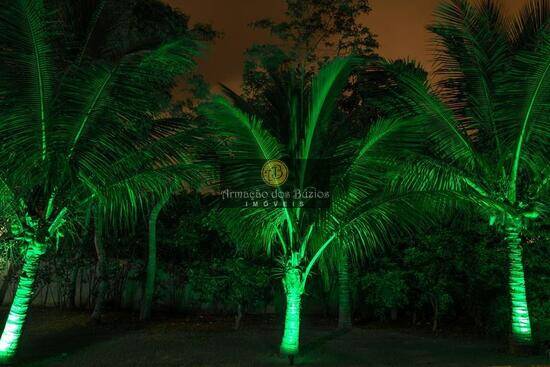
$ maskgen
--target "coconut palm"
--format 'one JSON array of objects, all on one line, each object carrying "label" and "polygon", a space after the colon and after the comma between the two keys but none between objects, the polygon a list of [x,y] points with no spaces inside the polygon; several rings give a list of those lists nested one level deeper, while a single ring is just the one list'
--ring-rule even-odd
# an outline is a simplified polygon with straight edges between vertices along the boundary
[{"label": "coconut palm", "polygon": [[511,302],[511,325],[512,341],[518,345],[531,345],[533,341],[525,285],[524,271],[522,261],[522,236],[529,234],[530,223],[548,213],[549,176],[550,90],[550,1],[531,1],[514,20],[506,17],[496,1],[488,0],[473,4],[465,0],[445,1],[436,12],[436,22],[430,29],[436,37],[436,75],[439,82],[432,86],[410,73],[402,72],[395,74],[400,87],[398,115],[408,118],[412,115],[422,120],[430,154],[412,159],[417,161],[411,170],[400,178],[412,189],[448,188],[460,192],[475,204],[489,222],[498,226],[508,247],[509,267],[509,290]]},{"label": "coconut palm", "polygon": [[140,44],[122,45],[112,38],[101,45],[98,41],[105,33],[93,31],[98,21],[97,11],[89,18],[91,25],[86,36],[80,38],[69,32],[60,32],[65,24],[54,18],[41,0],[16,0],[0,8],[0,145],[1,210],[2,220],[10,228],[24,255],[24,262],[16,292],[0,342],[0,359],[4,363],[10,360],[16,351],[31,299],[36,272],[42,255],[61,239],[63,232],[77,233],[88,208],[94,208],[96,233],[109,223],[114,227],[130,223],[137,214],[156,194],[164,192],[167,183],[188,176],[192,168],[178,122],[159,119],[156,115],[166,104],[166,91],[173,83],[175,77],[191,68],[197,47],[187,39],[180,38],[164,42],[144,42]]},{"label": "coconut palm", "polygon": [[[276,118],[281,121],[276,129],[229,103],[226,99],[219,97],[200,109],[214,123],[222,142],[219,149],[222,166],[222,185],[246,191],[266,190],[266,186],[259,177],[263,162],[278,159],[292,162],[289,175],[297,190],[319,186],[320,179],[319,162],[330,162],[330,206],[314,207],[315,202],[305,200],[305,205],[279,207],[221,207],[219,217],[234,241],[245,251],[265,251],[270,255],[277,256],[286,298],[285,326],[280,351],[292,360],[299,350],[300,316],[301,301],[312,269],[321,256],[333,246],[350,248],[352,254],[362,254],[388,241],[397,234],[425,222],[421,202],[414,192],[385,193],[379,190],[398,152],[406,147],[409,140],[408,122],[384,120],[374,124],[365,138],[359,141],[337,136],[331,128],[336,102],[348,80],[349,71],[359,62],[356,58],[335,58],[326,65],[307,83],[299,73],[297,78],[291,70],[285,88],[278,92],[285,102],[277,104],[283,110]],[[271,192],[277,194],[284,193],[284,185]],[[241,99],[239,104],[247,110],[245,101]],[[284,122],[279,116],[288,116]]]},{"label": "coconut palm", "polygon": [[[149,213],[147,247],[147,259],[145,285],[139,318],[143,321],[151,319],[151,313],[153,306],[153,297],[155,293],[155,285],[157,269],[157,226],[158,218],[162,210],[168,203],[174,191],[181,187],[181,183],[179,179],[172,184],[168,184],[168,188],[162,193]],[[186,183],[197,183],[193,186],[198,187],[207,180],[204,174],[201,181],[195,178],[202,176],[198,174],[202,169],[205,174],[206,168],[203,166],[199,168],[198,164],[193,172],[190,168],[188,172],[197,173],[197,177],[191,175],[186,181]]]},{"label": "coconut palm", "polygon": [[150,319],[151,315],[155,287],[157,264],[157,249],[156,232],[158,217],[161,211],[168,202],[172,193],[172,189],[165,192],[151,210],[148,222],[148,252],[146,268],[146,278],[143,299],[140,312],[140,320],[146,320]]}]

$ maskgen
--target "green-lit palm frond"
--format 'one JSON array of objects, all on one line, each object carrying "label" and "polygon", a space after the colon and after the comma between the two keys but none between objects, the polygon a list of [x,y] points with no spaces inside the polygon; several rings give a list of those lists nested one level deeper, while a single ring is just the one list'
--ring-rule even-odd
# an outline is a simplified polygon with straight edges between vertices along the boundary
[{"label": "green-lit palm frond", "polygon": [[[213,129],[216,133],[216,138],[221,139],[217,148],[223,172],[221,178],[223,187],[236,189],[241,188],[246,191],[253,191],[260,186],[264,189],[265,185],[261,180],[259,162],[271,159],[281,159],[285,154],[283,147],[262,125],[261,121],[254,116],[250,116],[232,105],[225,98],[217,97],[209,103],[200,106],[200,112],[214,124]],[[277,232],[289,214],[287,209],[257,208],[226,208],[221,211],[220,218],[226,227],[233,235],[238,246],[249,249],[270,248],[277,236]]]},{"label": "green-lit palm frond", "polygon": [[454,0],[443,3],[436,12],[437,23],[429,28],[436,36],[436,73],[444,78],[440,84],[440,95],[454,112],[470,125],[469,135],[475,133],[483,142],[483,149],[490,149],[498,155],[502,149],[502,144],[498,129],[499,121],[506,116],[502,112],[503,101],[497,97],[498,89],[502,84],[504,73],[509,66],[509,44],[507,40],[507,21],[496,2],[492,0],[484,0],[475,5],[465,0]]},{"label": "green-lit palm frond", "polygon": [[286,244],[281,243],[279,234],[283,233],[286,219],[285,214],[283,209],[263,208],[223,208],[218,211],[219,218],[224,227],[228,229],[229,236],[236,245],[238,249],[251,254],[266,253],[271,256],[275,248],[274,244],[278,243],[284,252]]},{"label": "green-lit palm frond", "polygon": [[313,141],[322,139],[326,136],[328,124],[332,117],[336,103],[348,81],[349,76],[353,68],[358,65],[359,59],[352,57],[345,58],[336,58],[323,67],[314,78],[311,84],[311,99],[309,109],[308,117],[304,127],[303,137],[300,146],[299,159],[307,160],[316,156],[313,148],[317,148]]},{"label": "green-lit palm frond", "polygon": [[[317,249],[332,235],[336,236],[335,243],[327,248],[323,262],[325,267],[337,264],[342,252],[352,252],[358,259],[370,255],[376,250],[389,243],[413,228],[421,228],[423,223],[429,223],[428,210],[419,210],[420,207],[427,208],[427,202],[420,199],[421,194],[413,187],[406,189],[401,185],[398,190],[390,186],[392,173],[397,174],[410,155],[422,151],[424,144],[424,132],[419,121],[414,119],[396,119],[390,118],[377,121],[370,129],[365,138],[358,141],[352,140],[338,147],[331,174],[334,178],[331,188],[331,203],[329,209],[316,213],[314,220],[317,226],[311,248]],[[430,199],[429,194],[425,193],[423,198]],[[434,201],[432,205],[439,205],[439,201]],[[434,190],[430,190],[435,198]],[[405,219],[399,220],[400,215]],[[429,190],[417,190],[425,192]]]},{"label": "green-lit palm frond", "polygon": [[512,149],[510,171],[509,197],[512,202],[516,201],[517,182],[521,161],[530,155],[543,153],[546,157],[550,147],[548,139],[550,131],[550,29],[543,36],[535,50],[519,52],[515,60],[514,66],[510,72],[510,81],[507,92],[510,102],[508,111],[510,117],[504,127],[509,136],[508,140]]},{"label": "green-lit palm frond", "polygon": [[131,121],[139,121],[146,115],[157,111],[166,105],[169,96],[161,94],[172,86],[176,76],[189,70],[194,66],[193,58],[197,52],[197,46],[189,40],[179,39],[165,44],[156,49],[129,54],[123,57],[117,63],[93,65],[87,68],[75,68],[74,73],[65,79],[58,108],[62,114],[56,127],[55,133],[61,140],[65,139],[66,153],[71,157],[79,140],[86,135],[89,126],[93,124],[96,118],[106,115],[123,123]]},{"label": "green-lit palm frond", "polygon": [[200,106],[200,112],[217,126],[213,127],[218,130],[221,138],[231,140],[231,151],[235,158],[240,159],[275,159],[280,158],[284,155],[282,147],[276,139],[263,128],[262,123],[256,117],[248,115],[232,105],[225,99],[221,97],[217,97],[211,102]]},{"label": "green-lit palm frond", "polygon": [[[383,119],[373,125],[364,139],[357,141],[353,140],[339,147],[331,168],[331,174],[333,178],[331,186],[331,205],[326,213],[319,213],[318,219],[321,223],[326,221],[331,222],[345,223],[350,213],[386,189],[387,183],[390,178],[390,172],[397,170],[407,155],[422,146],[422,139],[416,136],[422,132],[415,120]],[[338,245],[332,246],[331,250],[339,251],[340,250],[347,251],[352,248],[365,246],[365,243],[351,241],[347,242],[338,239]],[[328,257],[337,259],[339,254]],[[378,246],[379,244],[372,243],[368,246]],[[399,227],[399,222],[394,224]]]},{"label": "green-lit palm frond", "polygon": [[[2,125],[3,135],[16,136],[25,147],[29,160],[37,155],[44,161],[48,152],[48,143],[46,133],[49,114],[49,105],[53,91],[54,57],[52,48],[49,42],[55,28],[44,9],[43,0],[15,0],[3,5],[0,10],[0,85]],[[5,150],[13,148],[10,143],[14,140],[7,140]]]},{"label": "green-lit palm frond", "polygon": [[499,182],[498,177],[482,176],[477,175],[473,172],[464,170],[458,167],[449,166],[445,162],[427,157],[412,155],[407,161],[402,162],[390,181],[391,189],[400,192],[434,192],[456,193],[456,198],[449,195],[444,196],[448,205],[447,211],[451,212],[457,208],[457,202],[464,202],[468,199],[472,204],[476,204],[489,212],[494,212],[503,209],[505,204],[502,203],[498,186],[493,186]]},{"label": "green-lit palm frond", "polygon": [[[105,153],[104,149],[92,152],[88,151],[80,156],[80,162],[89,164],[80,168],[80,176],[88,189],[101,204],[106,215],[116,225],[128,225],[133,223],[139,210],[147,206],[165,192],[168,187],[175,186],[184,189],[200,189],[202,184],[210,180],[212,169],[198,159],[199,154],[200,130],[190,125],[189,121],[182,119],[159,119],[154,121],[144,137],[125,129],[120,132],[119,144],[116,150],[110,149],[112,159],[91,160]],[[122,136],[130,137],[127,142]]]},{"label": "green-lit palm frond", "polygon": [[[403,104],[395,114],[404,118],[417,118],[424,121],[426,141],[437,156],[470,168],[479,163],[468,133],[473,133],[464,125],[464,121],[457,120],[451,108],[444,104],[430,88],[424,80],[414,73],[402,69],[399,74],[393,74],[400,87],[400,95],[395,97]],[[391,69],[391,65],[386,63],[386,67]]]},{"label": "green-lit palm frond", "polygon": [[476,178],[468,175],[468,173],[455,167],[450,167],[437,160],[423,159],[420,157],[413,157],[414,161],[408,163],[401,166],[399,173],[395,174],[393,181],[393,185],[415,191],[432,190],[436,190],[463,191],[474,186],[480,191],[487,193],[485,185],[475,182]]},{"label": "green-lit palm frond", "polygon": [[338,212],[330,211],[324,219],[319,231],[320,237],[315,237],[314,241],[316,245],[325,240],[330,235],[335,235],[339,246],[327,249],[328,254],[335,254],[331,257],[337,258],[339,251],[343,250],[352,254],[357,258],[368,256],[399,239],[426,228],[435,223],[441,213],[447,208],[444,197],[453,193],[442,191],[413,191],[401,192],[388,190],[377,195],[372,195],[353,206],[346,206],[348,210]]},{"label": "green-lit palm frond", "polygon": [[423,133],[418,121],[401,119],[381,119],[371,126],[365,138],[358,140],[351,140],[339,146],[332,160],[331,174],[334,178],[332,185],[334,196],[354,196],[361,197],[380,189],[380,185],[388,171],[395,167],[400,156],[404,156],[411,152],[423,147]]}]

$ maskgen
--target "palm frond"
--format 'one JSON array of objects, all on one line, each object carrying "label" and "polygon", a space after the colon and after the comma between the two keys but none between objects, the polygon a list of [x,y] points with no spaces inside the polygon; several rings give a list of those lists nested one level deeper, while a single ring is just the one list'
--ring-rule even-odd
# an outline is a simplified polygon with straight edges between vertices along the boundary
[{"label": "palm frond", "polygon": [[220,137],[231,140],[231,150],[235,157],[242,159],[277,159],[282,157],[284,153],[282,147],[279,143],[267,130],[263,128],[262,123],[256,117],[248,115],[232,105],[225,99],[221,97],[215,97],[211,102],[203,105],[199,108],[202,114],[216,125]]},{"label": "palm frond", "polygon": [[189,40],[182,39],[170,42],[152,50],[127,55],[115,64],[102,63],[85,67],[78,67],[65,79],[57,108],[61,115],[57,118],[54,133],[59,145],[71,157],[78,142],[87,133],[89,125],[94,123],[94,119],[106,116],[125,124],[131,121],[140,121],[149,114],[162,108],[170,96],[158,94],[170,89],[177,75],[190,70],[195,65],[193,59],[197,52],[197,46]]},{"label": "palm frond", "polygon": [[336,103],[348,81],[349,76],[353,68],[358,65],[360,59],[353,57],[347,57],[345,58],[336,58],[324,66],[313,79],[311,89],[311,100],[309,108],[309,112],[303,135],[303,140],[300,147],[300,156],[297,158],[305,160],[312,158],[312,154],[311,150],[314,139],[319,139],[326,135],[328,123],[332,117]]},{"label": "palm frond", "polygon": [[502,112],[503,101],[497,97],[498,89],[502,84],[504,74],[509,66],[509,43],[507,37],[507,20],[494,0],[485,0],[473,5],[464,0],[454,0],[443,3],[436,12],[437,23],[429,28],[436,36],[435,44],[436,74],[443,78],[439,85],[440,89],[439,93],[460,119],[468,123],[470,129],[469,134],[479,136],[485,150],[492,149],[497,155],[502,152],[502,143],[497,126],[505,116]]},{"label": "palm frond", "polygon": [[[49,41],[53,34],[54,27],[47,14],[42,0],[17,0],[10,2],[0,9],[0,51],[2,65],[0,69],[0,85],[2,97],[2,113],[11,116],[8,122],[3,124],[8,133],[15,134],[25,143],[28,150],[32,149],[38,151],[43,161],[48,151],[48,143],[46,134],[49,109],[49,103],[52,97],[54,78],[54,57],[52,48]],[[26,106],[19,102],[26,101]]]},{"label": "palm frond", "polygon": [[529,155],[530,150],[548,152],[549,146],[548,138],[550,131],[550,31],[547,31],[539,44],[533,51],[526,51],[518,53],[514,67],[511,72],[511,82],[508,86],[508,93],[511,102],[509,107],[512,118],[516,117],[517,121],[509,120],[508,131],[513,131],[513,153],[510,171],[509,198],[514,203],[516,199],[517,181],[521,162],[525,155]]},{"label": "palm frond", "polygon": [[396,241],[428,228],[448,210],[448,202],[445,196],[456,196],[455,193],[442,191],[425,191],[419,192],[411,191],[399,193],[389,191],[372,196],[353,206],[345,205],[348,209],[344,212],[330,212],[324,221],[322,230],[317,233],[322,235],[314,239],[315,248],[330,235],[335,235],[339,247],[328,248],[328,256],[339,256],[340,251],[347,251],[357,259],[370,256]]},{"label": "palm frond", "polygon": [[[398,74],[394,74],[394,78],[398,81],[400,93],[395,98],[403,104],[394,114],[401,118],[417,118],[424,121],[426,141],[437,156],[468,167],[474,167],[477,162],[477,157],[470,138],[461,121],[457,120],[451,109],[443,103],[429,87],[426,82],[413,72],[403,70]],[[391,69],[391,65],[386,63],[387,67]]]}]

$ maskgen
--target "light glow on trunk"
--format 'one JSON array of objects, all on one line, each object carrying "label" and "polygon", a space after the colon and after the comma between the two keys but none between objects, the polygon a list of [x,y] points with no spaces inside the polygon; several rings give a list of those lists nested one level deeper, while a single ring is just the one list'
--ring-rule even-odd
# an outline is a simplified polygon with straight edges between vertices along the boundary
[{"label": "light glow on trunk", "polygon": [[36,243],[32,243],[27,250],[24,263],[19,280],[16,292],[0,341],[0,363],[5,363],[10,361],[16,353],[22,331],[27,315],[29,306],[32,299],[34,284],[37,270],[40,258],[44,252],[44,245]]},{"label": "light glow on trunk", "polygon": [[522,257],[521,240],[519,233],[521,226],[519,219],[509,221],[506,230],[506,241],[508,245],[509,255],[509,263],[510,269],[509,282],[511,302],[512,334],[514,342],[524,345],[529,345],[533,342],[532,337],[525,285],[524,270],[522,262]]},{"label": "light glow on trunk", "polygon": [[294,268],[286,272],[283,282],[287,300],[285,320],[284,333],[280,348],[281,354],[291,356],[298,354],[299,350],[300,318],[300,312],[302,291],[301,276],[299,269]]}]

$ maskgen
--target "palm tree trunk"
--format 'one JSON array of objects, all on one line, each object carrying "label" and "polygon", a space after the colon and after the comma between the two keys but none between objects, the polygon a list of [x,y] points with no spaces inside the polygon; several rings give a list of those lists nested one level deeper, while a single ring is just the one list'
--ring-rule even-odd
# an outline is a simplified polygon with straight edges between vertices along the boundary
[{"label": "palm tree trunk", "polygon": [[15,296],[10,309],[9,313],[0,341],[0,364],[8,363],[12,359],[16,352],[29,307],[33,297],[33,289],[40,258],[44,253],[45,245],[36,242],[29,244],[25,257]]},{"label": "palm tree trunk", "polygon": [[436,333],[438,328],[439,308],[439,304],[438,300],[436,296],[433,296],[432,299],[433,316],[432,321],[433,319],[432,326],[432,332],[435,333]]},{"label": "palm tree trunk", "polygon": [[72,309],[76,309],[76,294],[77,286],[78,272],[79,268],[75,267],[72,271],[71,273],[71,277],[67,297],[67,302],[66,304],[67,308]]},{"label": "palm tree trunk", "polygon": [[146,273],[146,278],[143,303],[142,304],[140,315],[140,320],[146,320],[150,319],[153,299],[155,288],[155,284],[157,264],[157,254],[156,231],[157,219],[162,208],[166,203],[168,201],[163,198],[160,202],[155,205],[150,215],[149,222],[148,254]]},{"label": "palm tree trunk", "polygon": [[14,267],[11,261],[7,260],[7,268],[6,273],[3,280],[2,285],[0,288],[0,305],[2,305],[9,288],[12,275],[13,275]]},{"label": "palm tree trunk", "polygon": [[345,253],[341,255],[338,272],[339,298],[338,328],[345,330],[352,328],[351,314],[350,299],[349,272],[349,260],[348,255]]},{"label": "palm tree trunk", "polygon": [[157,267],[157,253],[156,228],[158,217],[162,209],[167,203],[173,190],[177,187],[175,183],[171,188],[171,189],[164,193],[159,202],[154,207],[151,212],[149,220],[148,256],[146,272],[146,280],[143,301],[140,314],[140,320],[144,321],[150,319],[151,315],[152,305],[155,288],[156,273]]},{"label": "palm tree trunk", "polygon": [[240,323],[242,319],[242,307],[241,303],[238,303],[235,318],[234,329],[235,331],[239,330],[240,326]]},{"label": "palm tree trunk", "polygon": [[94,237],[95,246],[97,257],[97,268],[96,270],[99,283],[94,309],[91,316],[92,320],[96,322],[100,322],[105,306],[108,288],[108,280],[107,269],[106,254],[103,239],[102,226],[101,219],[96,215],[94,219],[95,232]]},{"label": "palm tree trunk", "polygon": [[512,335],[513,343],[524,346],[531,346],[533,342],[532,338],[529,314],[526,293],[524,271],[522,261],[522,252],[520,234],[521,223],[517,220],[512,220],[507,224],[506,231],[506,240],[509,252],[509,264],[510,268],[509,283],[511,302],[512,330]]},{"label": "palm tree trunk", "polygon": [[280,348],[281,354],[289,356],[292,359],[299,351],[300,316],[302,289],[301,281],[302,275],[299,269],[295,268],[287,271],[283,280],[283,285],[285,290],[287,301],[285,319],[284,333]]},{"label": "palm tree trunk", "polygon": [[157,264],[156,255],[157,251],[156,240],[156,221],[158,214],[154,215],[152,212],[149,222],[149,232],[148,253],[148,257],[146,271],[146,278],[144,296],[140,314],[140,321],[149,320],[151,316],[152,302],[155,288],[155,284]]}]

